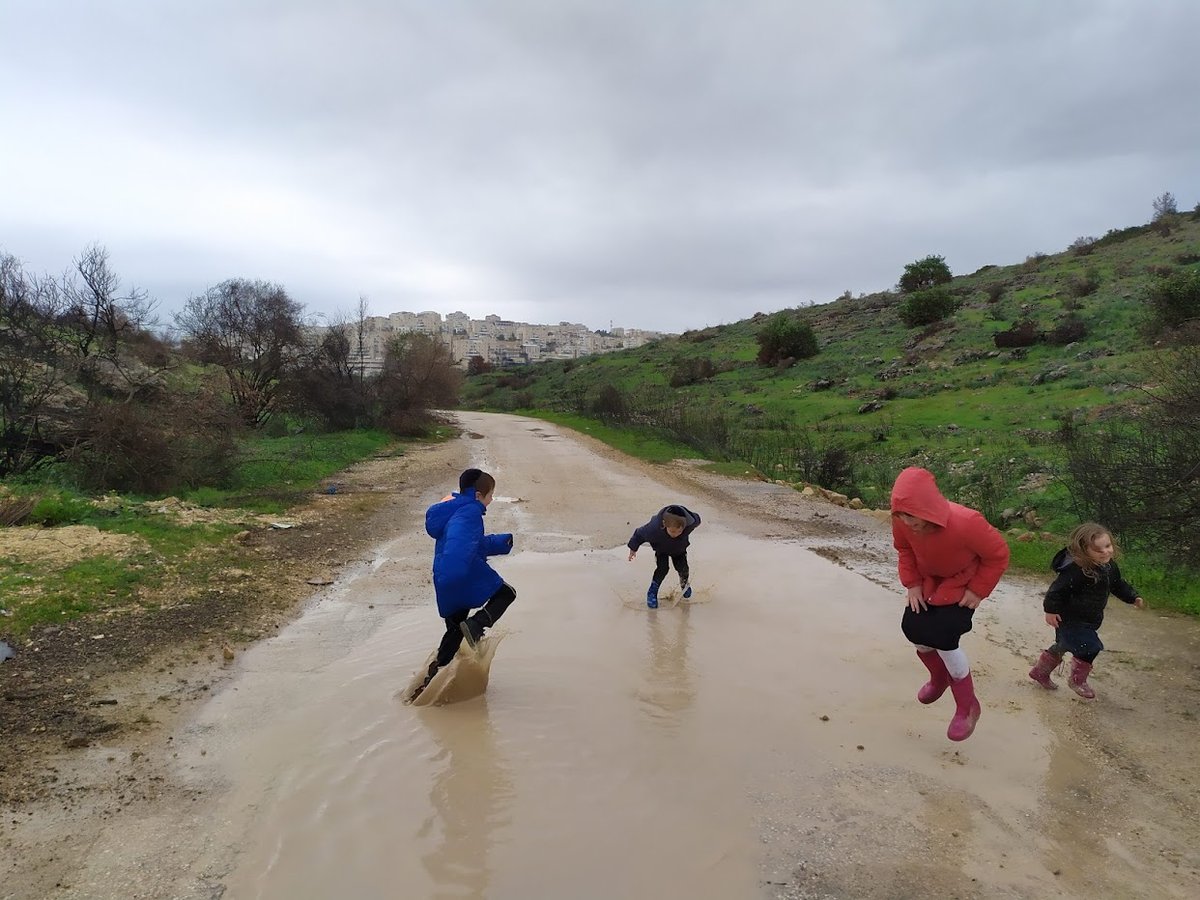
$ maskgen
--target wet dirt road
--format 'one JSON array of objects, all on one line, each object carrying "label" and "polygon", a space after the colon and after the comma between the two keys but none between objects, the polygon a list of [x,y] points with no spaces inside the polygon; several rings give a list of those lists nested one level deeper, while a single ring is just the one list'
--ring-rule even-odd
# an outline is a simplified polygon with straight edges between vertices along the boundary
[{"label": "wet dirt road", "polygon": [[[175,737],[174,783],[202,799],[124,823],[97,841],[64,897],[386,898],[833,897],[1191,897],[1200,895],[1196,843],[1195,674],[1180,682],[1155,683],[1154,659],[1195,653],[1195,624],[1115,612],[1105,640],[1127,633],[1146,669],[1096,683],[1103,699],[1087,707],[1064,690],[1044,694],[1025,679],[1029,654],[1044,640],[1037,593],[1029,585],[1007,582],[976,616],[976,631],[965,639],[984,709],[975,737],[959,745],[945,739],[951,700],[922,708],[913,697],[924,672],[898,631],[901,602],[881,530],[860,535],[830,519],[795,528],[753,514],[753,503],[665,484],[650,469],[620,461],[548,424],[516,417],[461,413],[469,462],[497,475],[497,497],[484,520],[490,532],[515,532],[515,552],[494,562],[519,597],[499,628],[486,694],[446,706],[412,707],[396,699],[441,635],[428,574],[432,544],[419,521],[398,522],[372,564],[344,579],[289,628],[240,657],[237,673]],[[676,577],[670,574],[657,612],[643,604],[653,558],[646,547],[631,564],[624,546],[633,528],[669,502],[683,502],[704,517],[692,541],[693,600],[677,603]],[[422,501],[432,503],[454,486],[455,470]]]}]

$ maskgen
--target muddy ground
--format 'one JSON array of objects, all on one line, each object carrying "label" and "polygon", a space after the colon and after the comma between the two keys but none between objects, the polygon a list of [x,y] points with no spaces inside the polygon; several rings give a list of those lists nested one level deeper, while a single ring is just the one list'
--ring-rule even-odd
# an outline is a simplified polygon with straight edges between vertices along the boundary
[{"label": "muddy ground", "polygon": [[[188,591],[186,601],[67,625],[40,633],[30,645],[18,644],[16,658],[0,664],[0,824],[0,897],[43,896],[55,887],[70,887],[73,858],[97,830],[121,823],[123,810],[186,802],[166,776],[173,726],[228,676],[230,663],[251,642],[273,633],[302,610],[313,595],[350,567],[369,563],[374,548],[393,531],[392,523],[421,513],[419,497],[437,484],[450,489],[469,456],[467,441],[449,441],[363,462],[338,477],[338,493],[317,495],[283,519],[297,527],[275,529],[268,521],[250,522],[237,540],[246,552],[246,565],[220,573],[206,589]],[[1153,795],[1181,821],[1200,810],[1200,769],[1194,751],[1200,702],[1200,631],[1191,620],[1151,613],[1141,628],[1119,620],[1105,626],[1117,648],[1104,672],[1105,704],[1064,704],[1062,728],[1092,752],[1100,775],[1119,780],[1119,789]],[[894,564],[888,535],[878,519],[811,499],[771,483],[728,479],[707,474],[694,462],[681,461],[670,467],[654,467],[656,478],[760,521],[761,536],[801,540],[809,549],[877,583],[890,586]],[[1161,864],[1188,885],[1200,883],[1200,857],[1174,842],[1163,847]],[[1017,638],[994,626],[986,639],[1001,645]],[[21,828],[21,859],[9,852]],[[1027,591],[1044,590],[1044,583],[1031,577]],[[89,750],[101,742],[106,749],[100,757]],[[1144,844],[1158,839],[1149,825]],[[617,455],[590,442],[598,454]],[[31,841],[28,828],[41,830]]]}]

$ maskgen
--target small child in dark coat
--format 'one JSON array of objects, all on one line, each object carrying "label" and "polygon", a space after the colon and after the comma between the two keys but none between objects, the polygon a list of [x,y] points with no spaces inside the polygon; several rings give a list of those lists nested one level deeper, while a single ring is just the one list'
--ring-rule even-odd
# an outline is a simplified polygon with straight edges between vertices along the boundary
[{"label": "small child in dark coat", "polygon": [[1085,700],[1095,699],[1095,692],[1087,681],[1094,662],[1104,646],[1098,635],[1110,593],[1138,609],[1145,609],[1145,602],[1132,585],[1124,579],[1115,560],[1118,549],[1108,529],[1096,523],[1083,523],[1069,535],[1067,546],[1056,554],[1050,565],[1056,576],[1044,599],[1045,621],[1056,630],[1054,643],[1042,653],[1028,677],[1049,690],[1058,688],[1049,675],[1061,662],[1065,653],[1070,652],[1073,657],[1068,686]]},{"label": "small child in dark coat", "polygon": [[628,543],[629,551],[629,561],[633,561],[640,545],[648,543],[655,552],[656,565],[647,594],[647,606],[652,609],[658,607],[658,593],[661,583],[668,573],[669,563],[673,565],[679,577],[682,598],[691,598],[692,590],[689,584],[689,568],[687,554],[690,533],[701,524],[701,516],[681,505],[668,505],[648,522],[635,530]]}]

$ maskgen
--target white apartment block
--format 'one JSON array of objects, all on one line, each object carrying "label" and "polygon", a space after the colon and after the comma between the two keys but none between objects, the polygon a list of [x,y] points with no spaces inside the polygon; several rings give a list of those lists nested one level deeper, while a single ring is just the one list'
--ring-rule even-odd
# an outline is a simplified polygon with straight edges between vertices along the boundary
[{"label": "white apartment block", "polygon": [[[616,327],[609,332],[592,332],[581,324],[561,322],[554,326],[516,322],[490,314],[480,321],[458,311],[443,316],[435,311],[420,312],[397,312],[384,316],[370,316],[362,322],[361,359],[366,372],[377,372],[381,370],[388,342],[397,335],[414,332],[437,337],[448,346],[457,364],[466,368],[470,359],[477,356],[496,367],[521,365],[544,360],[567,359],[635,347],[664,336],[661,332]],[[349,332],[352,352],[357,358],[359,351],[358,322],[345,324]],[[328,330],[327,326],[311,328],[316,337]]]}]

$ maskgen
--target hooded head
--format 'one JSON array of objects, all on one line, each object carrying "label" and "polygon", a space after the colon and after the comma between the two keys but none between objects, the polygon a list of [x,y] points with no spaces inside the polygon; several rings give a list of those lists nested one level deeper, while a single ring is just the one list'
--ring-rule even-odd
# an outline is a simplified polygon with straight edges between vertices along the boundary
[{"label": "hooded head", "polygon": [[891,499],[891,510],[894,515],[902,513],[943,527],[949,521],[950,503],[940,492],[932,473],[920,467],[910,467],[903,470],[898,476],[892,490]]}]

